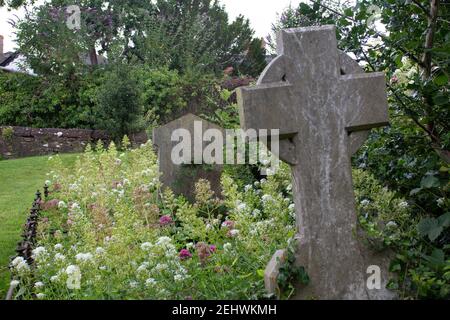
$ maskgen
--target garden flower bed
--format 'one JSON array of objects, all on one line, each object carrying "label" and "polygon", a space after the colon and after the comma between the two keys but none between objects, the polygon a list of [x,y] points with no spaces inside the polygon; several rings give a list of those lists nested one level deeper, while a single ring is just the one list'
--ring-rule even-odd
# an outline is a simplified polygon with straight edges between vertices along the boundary
[{"label": "garden flower bed", "polygon": [[95,152],[89,149],[79,159],[74,169],[65,169],[59,157],[51,158],[53,170],[49,175],[50,196],[48,200],[42,203],[31,265],[17,257],[12,264],[13,278],[12,287],[17,287],[14,299],[256,299],[265,297],[263,271],[276,250],[286,248],[295,233],[294,212],[288,171],[284,170],[269,178],[240,189],[230,176],[223,174],[222,181],[224,200],[216,199],[205,180],[196,185],[196,201],[193,205],[181,197],[175,197],[172,192],[161,188],[156,157],[150,142],[138,149],[121,152],[112,144],[107,151],[98,146]]}]

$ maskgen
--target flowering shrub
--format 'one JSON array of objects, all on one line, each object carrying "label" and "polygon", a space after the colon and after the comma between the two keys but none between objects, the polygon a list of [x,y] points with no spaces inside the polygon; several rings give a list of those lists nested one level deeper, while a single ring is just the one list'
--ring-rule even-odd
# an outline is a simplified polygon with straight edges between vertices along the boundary
[{"label": "flowering shrub", "polygon": [[231,177],[225,174],[222,179],[224,200],[215,199],[207,181],[198,181],[196,191],[196,203],[191,204],[182,197],[177,197],[169,190],[162,190],[153,146],[149,143],[136,150],[121,152],[112,144],[107,151],[98,145],[95,152],[89,148],[79,159],[73,170],[64,169],[58,156],[51,158],[54,169],[49,175],[51,206],[47,206],[40,218],[36,245],[33,254],[34,264],[30,266],[20,257],[12,262],[14,280],[12,284],[17,287],[16,298],[25,299],[253,299],[265,296],[262,272],[275,251],[287,247],[287,241],[295,235],[292,195],[289,190],[289,174],[285,167],[278,174],[239,190]]}]

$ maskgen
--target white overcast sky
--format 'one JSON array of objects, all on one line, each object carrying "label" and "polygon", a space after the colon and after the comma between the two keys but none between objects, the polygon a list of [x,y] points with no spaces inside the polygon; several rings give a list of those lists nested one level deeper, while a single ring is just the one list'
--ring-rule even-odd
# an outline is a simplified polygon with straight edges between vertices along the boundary
[{"label": "white overcast sky", "polygon": [[[265,37],[271,32],[271,24],[276,21],[277,15],[290,5],[296,6],[304,0],[221,0],[221,3],[225,5],[227,11],[232,19],[241,14],[250,19],[251,25],[258,37]],[[23,10],[9,12],[4,8],[0,8],[0,35],[5,36],[4,49],[5,52],[13,50],[15,46],[14,39],[13,28],[7,23],[8,19],[14,18],[14,15],[23,16]]]}]

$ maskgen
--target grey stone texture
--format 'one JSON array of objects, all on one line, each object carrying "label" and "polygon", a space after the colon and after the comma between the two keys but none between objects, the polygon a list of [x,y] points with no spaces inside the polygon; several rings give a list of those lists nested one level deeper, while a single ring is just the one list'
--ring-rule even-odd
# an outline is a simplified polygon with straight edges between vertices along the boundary
[{"label": "grey stone texture", "polygon": [[[336,31],[334,25],[282,30],[278,36],[278,56],[261,75],[256,86],[238,89],[241,123],[244,129],[280,129],[280,159],[291,165],[293,178],[293,192],[295,200],[298,232],[297,264],[305,267],[311,279],[309,286],[299,287],[297,299],[391,299],[395,296],[385,288],[390,276],[387,271],[388,255],[374,253],[358,239],[357,220],[351,170],[351,157],[365,141],[370,129],[388,125],[388,110],[385,77],[384,73],[365,73],[356,62],[337,49]],[[369,290],[367,286],[367,268],[373,264],[381,267],[381,290]]]},{"label": "grey stone texture", "polygon": [[285,263],[287,254],[286,250],[278,250],[273,256],[270,261],[266,267],[264,275],[265,287],[268,294],[272,295],[279,296],[280,290],[278,284],[278,277],[281,266]]},{"label": "grey stone texture", "polygon": [[[158,155],[159,170],[162,175],[160,180],[164,186],[168,187],[177,195],[183,195],[191,201],[195,199],[195,185],[201,178],[209,181],[212,189],[217,197],[221,197],[221,186],[220,182],[223,166],[215,164],[214,165],[194,164],[194,152],[202,152],[209,143],[203,141],[203,133],[210,129],[216,129],[220,131],[225,138],[225,130],[219,126],[205,120],[193,114],[187,114],[179,118],[153,130],[153,142],[157,149]],[[171,141],[172,133],[178,129],[186,129],[190,134],[192,139],[191,148],[191,157],[189,165],[180,165],[174,164],[171,158],[172,150],[180,141]],[[201,133],[194,130],[194,122],[201,122],[202,126]],[[194,150],[195,145],[194,140],[203,142],[199,146],[198,150]]]}]

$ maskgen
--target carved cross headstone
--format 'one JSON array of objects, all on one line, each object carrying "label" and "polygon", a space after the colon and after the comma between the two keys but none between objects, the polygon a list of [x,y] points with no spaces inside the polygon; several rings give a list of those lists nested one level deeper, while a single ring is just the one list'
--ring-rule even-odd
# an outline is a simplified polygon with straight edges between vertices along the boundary
[{"label": "carved cross headstone", "polygon": [[[219,130],[224,137],[224,129],[199,117],[192,114],[188,114],[171,122],[153,130],[153,142],[156,146],[158,150],[158,154],[159,170],[162,174],[161,181],[164,186],[168,187],[177,195],[183,195],[190,200],[194,200],[195,192],[195,185],[201,178],[209,181],[212,189],[217,197],[221,197],[221,187],[220,180],[223,166],[216,164],[205,164],[203,160],[203,152],[209,143],[205,141],[204,136],[210,129]],[[172,156],[174,152],[178,153],[175,147],[181,143],[187,144],[190,152],[186,152],[183,164],[175,164]],[[184,130],[187,136],[183,137],[179,136],[180,130]],[[223,149],[223,142],[218,141],[220,148]],[[181,149],[179,153],[184,153]],[[190,141],[183,141],[186,139]]]},{"label": "carved cross headstone", "polygon": [[[297,263],[306,268],[311,280],[309,285],[299,289],[298,299],[383,299],[392,297],[391,293],[384,288],[388,280],[384,268],[387,259],[383,256],[375,257],[356,238],[357,220],[351,170],[351,155],[357,151],[367,137],[369,129],[388,125],[388,113],[385,77],[382,73],[364,73],[358,64],[337,49],[336,31],[334,26],[325,26],[282,30],[278,37],[278,56],[266,69],[260,77],[257,86],[244,88],[238,90],[241,124],[246,129],[280,129],[280,158],[292,166],[293,187],[296,209],[299,245],[297,252]],[[367,270],[372,264],[381,267],[382,289],[370,290],[366,283],[370,275]]]}]

